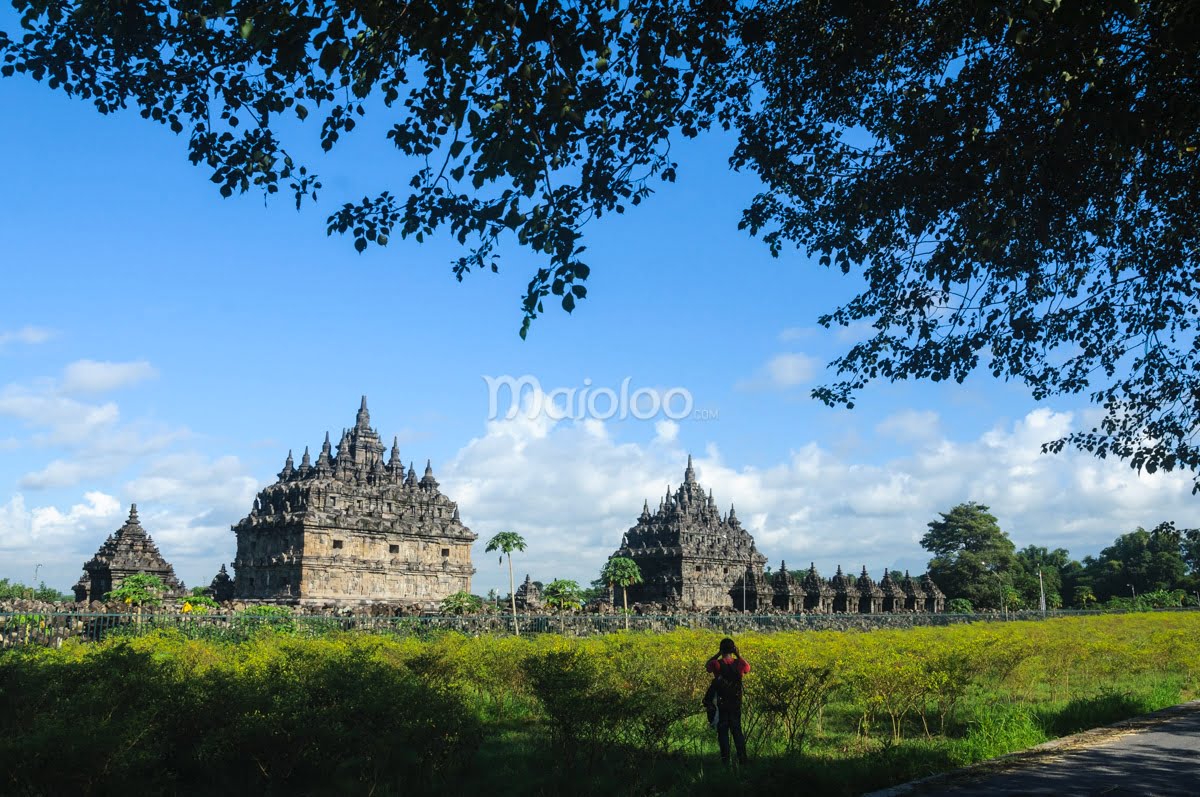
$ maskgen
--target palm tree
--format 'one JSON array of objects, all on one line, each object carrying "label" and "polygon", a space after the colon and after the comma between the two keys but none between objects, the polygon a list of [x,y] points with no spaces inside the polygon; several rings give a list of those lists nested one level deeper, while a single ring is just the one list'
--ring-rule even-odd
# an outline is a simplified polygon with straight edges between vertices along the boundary
[{"label": "palm tree", "polygon": [[[556,579],[545,587],[543,594],[546,605],[560,612],[581,608],[580,589],[578,583],[573,580]],[[565,635],[565,619],[561,619],[561,627]]]},{"label": "palm tree", "polygon": [[625,620],[625,630],[629,629],[629,616],[627,590],[628,585],[642,583],[643,579],[638,566],[634,560],[626,557],[614,557],[608,560],[601,572],[602,577],[610,586],[617,585],[622,586]]},{"label": "palm tree", "polygon": [[492,537],[486,545],[485,552],[501,551],[503,555],[499,561],[503,562],[504,555],[508,557],[510,584],[510,598],[512,603],[514,634],[519,635],[515,597],[515,588],[511,556],[512,551],[524,551],[526,547],[526,541],[516,532],[506,531],[499,533]]}]

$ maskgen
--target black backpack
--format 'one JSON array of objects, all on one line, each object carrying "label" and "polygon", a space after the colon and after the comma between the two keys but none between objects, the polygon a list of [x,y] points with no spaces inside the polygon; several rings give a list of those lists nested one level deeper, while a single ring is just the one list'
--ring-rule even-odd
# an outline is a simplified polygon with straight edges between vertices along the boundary
[{"label": "black backpack", "polygon": [[736,659],[729,663],[718,659],[718,673],[714,681],[715,691],[722,705],[740,704],[743,693],[743,677],[740,667],[735,665],[740,661]]}]

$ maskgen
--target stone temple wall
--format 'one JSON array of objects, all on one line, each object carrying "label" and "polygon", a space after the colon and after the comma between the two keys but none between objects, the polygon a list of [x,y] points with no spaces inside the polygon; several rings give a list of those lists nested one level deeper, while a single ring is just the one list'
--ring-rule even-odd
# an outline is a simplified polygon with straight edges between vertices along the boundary
[{"label": "stone temple wall", "polygon": [[306,534],[300,593],[307,599],[315,601],[342,600],[374,601],[400,595],[418,602],[435,602],[456,591],[469,591],[473,569],[471,563],[471,544],[463,540],[434,537],[418,537],[398,532],[385,533],[367,532],[335,527],[311,527]]}]

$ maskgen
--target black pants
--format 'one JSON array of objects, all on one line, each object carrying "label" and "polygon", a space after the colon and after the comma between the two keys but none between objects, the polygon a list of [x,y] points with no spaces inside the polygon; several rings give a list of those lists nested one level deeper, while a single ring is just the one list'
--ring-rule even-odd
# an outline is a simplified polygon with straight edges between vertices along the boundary
[{"label": "black pants", "polygon": [[728,762],[730,756],[729,737],[731,733],[736,747],[739,762],[744,762],[746,758],[745,738],[741,726],[741,705],[731,706],[722,702],[717,726],[718,740],[722,760]]}]

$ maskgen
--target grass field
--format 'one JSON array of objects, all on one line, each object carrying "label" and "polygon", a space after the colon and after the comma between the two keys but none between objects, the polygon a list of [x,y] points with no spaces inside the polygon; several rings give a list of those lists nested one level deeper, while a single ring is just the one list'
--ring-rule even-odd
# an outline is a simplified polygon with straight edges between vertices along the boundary
[{"label": "grass field", "polygon": [[440,636],[428,639],[347,633],[307,638],[268,628],[242,643],[188,638],[178,632],[159,632],[96,644],[65,644],[61,650],[23,649],[0,654],[0,774],[0,792],[16,794],[117,793],[405,794],[450,792],[500,794],[681,794],[819,788],[830,794],[854,794],[1017,750],[1052,738],[1177,703],[1196,694],[1200,668],[1200,613],[1139,614],[887,631],[747,634],[737,640],[750,664],[743,715],[752,761],[746,769],[724,769],[699,704],[708,681],[702,666],[721,638],[716,633],[620,634],[585,639]]}]

